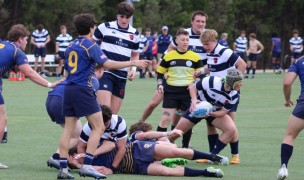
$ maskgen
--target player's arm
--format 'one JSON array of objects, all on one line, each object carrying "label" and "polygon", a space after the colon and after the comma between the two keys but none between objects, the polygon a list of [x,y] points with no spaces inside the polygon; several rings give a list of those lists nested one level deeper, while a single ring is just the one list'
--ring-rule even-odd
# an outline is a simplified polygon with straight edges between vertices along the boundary
[{"label": "player's arm", "polygon": [[45,41],[45,45],[49,43],[50,41],[51,40],[49,34],[47,37],[46,43]]},{"label": "player's arm", "polygon": [[210,112],[210,114],[209,115],[213,117],[218,118],[219,118],[224,116],[230,111],[224,108],[222,108],[218,111]]},{"label": "player's arm", "polygon": [[179,136],[182,136],[183,132],[181,130],[175,129],[174,130],[167,132],[147,131],[149,132],[140,132],[136,133],[136,136],[135,136],[137,140],[141,140],[158,139],[164,137],[166,137],[176,134]]},{"label": "player's arm", "polygon": [[[127,78],[131,81],[134,80],[134,79],[136,75],[136,67],[139,67],[138,66],[130,68],[129,78]],[[143,60],[139,60],[139,52],[135,51],[132,51],[131,54],[131,61],[141,61]]]},{"label": "player's arm", "polygon": [[126,147],[127,137],[126,137],[122,139],[119,139],[117,142],[117,150],[116,154],[112,163],[112,165],[111,169],[113,172],[113,174],[116,168],[117,170],[117,168],[121,162],[123,158],[126,151]]},{"label": "player's arm", "polygon": [[275,43],[276,42],[272,41],[271,50],[270,49],[270,53],[271,55],[274,49]]},{"label": "player's arm", "polygon": [[87,152],[86,151],[87,144],[85,142],[81,141],[79,141],[79,144],[77,146],[77,153],[79,154]]},{"label": "player's arm", "polygon": [[285,77],[283,83],[283,89],[285,100],[285,106],[289,107],[293,105],[293,102],[291,100],[291,95],[292,85],[297,76],[298,75],[294,72],[288,72]]},{"label": "player's arm", "polygon": [[111,141],[105,140],[104,140],[101,146],[96,149],[93,155],[96,156],[103,154],[104,154],[113,150],[114,148],[115,150],[115,143]]},{"label": "player's arm", "polygon": [[190,84],[188,88],[191,99],[191,101],[190,112],[192,112],[195,108],[197,106],[195,105],[201,101],[197,99],[197,93],[198,91],[196,87],[197,85],[202,83],[201,79],[200,81],[199,81],[196,83]]},{"label": "player's arm", "polygon": [[240,57],[239,56],[239,60],[238,58],[236,65],[236,68],[242,72],[242,74],[246,74],[245,73],[247,65],[245,61]]},{"label": "player's arm", "polygon": [[261,53],[264,49],[264,47],[262,43],[260,42],[258,42],[258,47],[259,51],[258,49],[257,53]]},{"label": "player's arm", "polygon": [[236,43],[234,41],[233,46],[233,51],[236,52]]},{"label": "player's arm", "polygon": [[33,36],[31,36],[31,44],[35,46],[36,46],[35,40]]}]

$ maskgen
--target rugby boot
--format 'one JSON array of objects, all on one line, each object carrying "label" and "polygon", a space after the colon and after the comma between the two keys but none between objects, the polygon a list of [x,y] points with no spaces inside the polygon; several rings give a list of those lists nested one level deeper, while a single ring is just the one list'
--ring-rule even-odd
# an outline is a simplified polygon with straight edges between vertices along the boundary
[{"label": "rugby boot", "polygon": [[205,170],[207,170],[207,175],[204,176],[211,177],[215,177],[222,178],[224,175],[223,171],[220,169],[216,169],[213,167],[209,167]]},{"label": "rugby boot", "polygon": [[238,165],[240,163],[240,159],[239,154],[232,154],[232,158],[231,159],[230,164]]},{"label": "rugby boot", "polygon": [[288,169],[287,169],[285,164],[283,164],[279,170],[278,172],[277,179],[278,180],[283,180],[287,179],[288,175]]},{"label": "rugby boot", "polygon": [[180,165],[182,166],[187,164],[188,162],[188,160],[183,158],[167,158],[162,160],[162,165],[169,167],[172,167],[173,163],[175,165]]},{"label": "rugby boot", "polygon": [[91,177],[97,179],[106,179],[106,176],[100,173],[93,168],[94,167],[86,168],[83,167],[79,169],[79,175],[82,177]]},{"label": "rugby boot", "polygon": [[71,179],[75,179],[74,178],[69,172],[66,172],[61,169],[60,169],[58,174],[57,179],[69,179],[67,180]]}]

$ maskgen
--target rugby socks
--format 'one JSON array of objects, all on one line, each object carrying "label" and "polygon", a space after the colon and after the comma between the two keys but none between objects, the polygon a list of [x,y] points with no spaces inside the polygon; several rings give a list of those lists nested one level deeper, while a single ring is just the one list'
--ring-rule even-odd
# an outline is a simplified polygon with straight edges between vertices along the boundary
[{"label": "rugby socks", "polygon": [[239,140],[235,142],[231,142],[230,144],[231,150],[231,154],[239,154],[238,146],[239,144]]},{"label": "rugby socks", "polygon": [[60,155],[58,153],[54,153],[52,156],[53,159],[59,160],[60,159]]},{"label": "rugby socks", "polygon": [[253,67],[253,72],[252,74],[254,77],[256,69],[254,68]]},{"label": "rugby socks", "polygon": [[185,148],[189,148],[189,145],[192,134],[192,128],[188,130],[183,136],[182,143],[182,147]]},{"label": "rugby socks", "polygon": [[167,132],[167,128],[163,128],[159,126],[157,128],[158,133],[159,132]]},{"label": "rugby socks", "polygon": [[246,75],[249,75],[250,70],[251,69],[247,67],[246,70]]},{"label": "rugby socks", "polygon": [[207,170],[206,169],[204,170],[199,170],[193,169],[186,167],[184,167],[184,176],[192,177],[196,176],[200,176],[204,175],[204,176],[208,174]]},{"label": "rugby socks", "polygon": [[226,144],[224,144],[224,143],[220,141],[220,140],[219,138],[215,145],[213,151],[212,149],[211,154],[219,154],[219,152],[225,148]]},{"label": "rugby socks", "polygon": [[85,154],[85,155],[83,164],[86,165],[91,165],[93,161],[94,156],[92,154],[88,153]]},{"label": "rugby socks", "polygon": [[285,164],[286,166],[287,167],[289,159],[291,158],[293,151],[293,146],[286,144],[282,143],[281,148],[281,164]]},{"label": "rugby socks", "polygon": [[274,63],[272,64],[273,68],[274,73],[277,68],[277,65]]},{"label": "rugby socks", "polygon": [[202,152],[195,150],[193,150],[194,152],[192,160],[201,159],[206,159],[213,160],[214,155],[212,154]]},{"label": "rugby socks", "polygon": [[67,169],[67,158],[59,158],[60,166],[61,169]]},{"label": "rugby socks", "polygon": [[209,135],[208,136],[209,150],[210,153],[213,149],[216,143],[219,138],[219,134],[211,134]]}]

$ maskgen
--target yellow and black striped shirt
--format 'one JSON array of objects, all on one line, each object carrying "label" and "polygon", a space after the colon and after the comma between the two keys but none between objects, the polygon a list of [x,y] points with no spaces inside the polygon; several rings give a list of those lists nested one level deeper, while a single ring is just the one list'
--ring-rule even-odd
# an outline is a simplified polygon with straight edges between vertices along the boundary
[{"label": "yellow and black striped shirt", "polygon": [[117,169],[118,173],[125,174],[134,174],[133,164],[134,164],[133,156],[132,151],[133,147],[133,143],[131,143],[126,145],[126,151],[124,157],[122,161],[118,167]]},{"label": "yellow and black striped shirt", "polygon": [[157,69],[157,73],[163,74],[168,73],[167,81],[166,81],[168,85],[181,87],[182,86],[187,86],[193,82],[194,81],[193,74],[196,70],[200,69],[204,66],[201,60],[199,55],[193,51],[179,52],[176,50],[174,50],[169,52],[163,56],[163,59]]}]

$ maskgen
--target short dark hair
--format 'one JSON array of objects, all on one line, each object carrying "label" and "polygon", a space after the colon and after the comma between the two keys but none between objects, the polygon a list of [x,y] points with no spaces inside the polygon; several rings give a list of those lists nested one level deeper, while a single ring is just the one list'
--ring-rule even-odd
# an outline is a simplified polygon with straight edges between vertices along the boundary
[{"label": "short dark hair", "polygon": [[176,36],[183,35],[189,35],[188,31],[187,31],[183,28],[179,28],[176,33]]},{"label": "short dark hair", "polygon": [[43,24],[38,24],[37,27],[38,30],[41,31],[45,28],[44,27]]},{"label": "short dark hair", "polygon": [[94,16],[90,14],[87,13],[83,14],[75,15],[73,19],[74,21],[74,25],[79,35],[86,35],[90,33],[90,28],[94,28],[94,27],[97,23]]},{"label": "short dark hair", "polygon": [[110,121],[112,117],[112,113],[111,109],[107,106],[105,105],[101,105],[103,119],[104,123],[106,123]]},{"label": "short dark hair", "polygon": [[26,28],[24,25],[20,24],[15,24],[17,25],[13,25],[8,32],[7,36],[8,40],[13,42],[17,42],[19,38],[22,38],[30,35],[30,33]]},{"label": "short dark hair", "polygon": [[254,33],[250,33],[249,37],[251,37],[255,39],[256,39],[256,34]]},{"label": "short dark hair", "polygon": [[118,4],[116,8],[116,11],[117,15],[124,15],[128,17],[128,18],[132,16],[134,11],[134,7],[131,5],[125,2],[122,2]]},{"label": "short dark hair", "polygon": [[201,16],[205,16],[207,21],[208,17],[207,13],[203,12],[205,11],[197,10],[199,11],[195,11],[192,13],[191,20],[192,22],[195,18],[195,16],[200,15]]},{"label": "short dark hair", "polygon": [[144,122],[138,122],[132,125],[131,126],[129,130],[129,135],[130,135],[137,131],[141,131],[145,132],[153,130],[152,129],[152,125]]},{"label": "short dark hair", "polygon": [[294,34],[299,34],[299,33],[298,29],[295,29],[291,32]]}]

